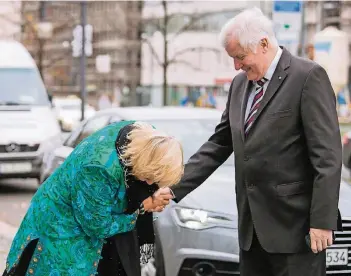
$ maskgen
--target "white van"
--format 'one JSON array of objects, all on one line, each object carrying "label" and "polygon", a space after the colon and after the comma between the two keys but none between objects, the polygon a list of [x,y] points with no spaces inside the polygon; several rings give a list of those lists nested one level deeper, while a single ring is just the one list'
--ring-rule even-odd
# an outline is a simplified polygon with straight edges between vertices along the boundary
[{"label": "white van", "polygon": [[24,46],[18,42],[14,41],[0,41],[0,178],[40,178],[40,168],[42,164],[44,153],[52,150],[62,144],[61,131],[46,90],[34,60]]}]

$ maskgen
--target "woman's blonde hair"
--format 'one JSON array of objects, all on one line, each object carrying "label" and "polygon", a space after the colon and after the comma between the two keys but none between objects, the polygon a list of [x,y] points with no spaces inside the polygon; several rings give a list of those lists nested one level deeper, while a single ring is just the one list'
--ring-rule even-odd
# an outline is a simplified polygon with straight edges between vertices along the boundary
[{"label": "woman's blonde hair", "polygon": [[121,156],[122,159],[127,166],[131,167],[132,173],[136,178],[143,180],[148,180],[159,185],[160,187],[171,186],[179,182],[184,172],[183,157],[183,150],[180,142],[173,137],[163,133],[155,129],[149,124],[141,122],[136,122],[133,129],[128,135],[129,142],[125,147]]}]

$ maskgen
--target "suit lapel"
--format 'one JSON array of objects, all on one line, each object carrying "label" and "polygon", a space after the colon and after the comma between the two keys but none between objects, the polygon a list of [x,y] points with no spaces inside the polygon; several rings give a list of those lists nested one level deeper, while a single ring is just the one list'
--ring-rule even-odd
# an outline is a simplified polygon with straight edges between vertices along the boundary
[{"label": "suit lapel", "polygon": [[265,92],[264,96],[260,105],[255,115],[254,114],[253,124],[250,129],[248,133],[249,136],[251,132],[252,132],[254,127],[257,122],[258,117],[261,115],[267,105],[275,94],[279,89],[279,88],[284,81],[287,76],[286,68],[287,69],[290,65],[291,54],[285,49],[283,47],[283,52],[281,58],[271,79]]},{"label": "suit lapel", "polygon": [[245,138],[244,131],[245,116],[247,105],[248,98],[252,89],[252,81],[248,81],[246,78],[244,85],[244,89],[243,100],[241,104],[241,112],[240,125],[240,129],[243,142]]}]

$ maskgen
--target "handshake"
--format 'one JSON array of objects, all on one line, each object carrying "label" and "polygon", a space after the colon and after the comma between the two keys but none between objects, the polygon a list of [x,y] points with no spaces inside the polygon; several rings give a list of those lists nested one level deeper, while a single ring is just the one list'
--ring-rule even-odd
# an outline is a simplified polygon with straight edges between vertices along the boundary
[{"label": "handshake", "polygon": [[144,200],[143,203],[145,211],[150,212],[160,212],[164,210],[165,206],[169,204],[170,200],[174,198],[174,196],[170,188],[166,187],[165,188],[161,188],[155,192],[152,196]]}]

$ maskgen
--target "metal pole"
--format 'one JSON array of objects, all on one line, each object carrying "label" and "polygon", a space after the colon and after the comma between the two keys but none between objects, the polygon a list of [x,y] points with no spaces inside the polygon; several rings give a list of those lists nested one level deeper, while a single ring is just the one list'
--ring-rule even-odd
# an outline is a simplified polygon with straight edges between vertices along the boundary
[{"label": "metal pole", "polygon": [[39,15],[40,17],[40,21],[44,21],[45,19],[45,15],[46,11],[45,8],[46,2],[44,1],[40,1],[40,11]]},{"label": "metal pole", "polygon": [[302,12],[301,21],[301,27],[299,40],[299,44],[300,46],[298,55],[302,57],[305,57],[305,33],[306,29],[305,18],[305,5],[304,1],[301,1],[301,14]]},{"label": "metal pole", "polygon": [[[44,43],[43,39],[42,39],[38,37],[38,42],[39,46],[38,53],[38,69],[40,73],[43,80],[44,80],[44,76],[43,59]],[[46,2],[44,1],[40,1],[39,8],[39,21],[41,22],[45,21],[46,13]]]},{"label": "metal pole", "polygon": [[81,50],[80,63],[80,73],[81,81],[80,83],[81,87],[80,91],[81,95],[81,120],[83,121],[85,117],[85,111],[86,91],[86,63],[85,48],[85,44],[86,36],[85,31],[87,12],[87,2],[85,1],[80,2],[81,8],[81,16],[82,36]]}]

